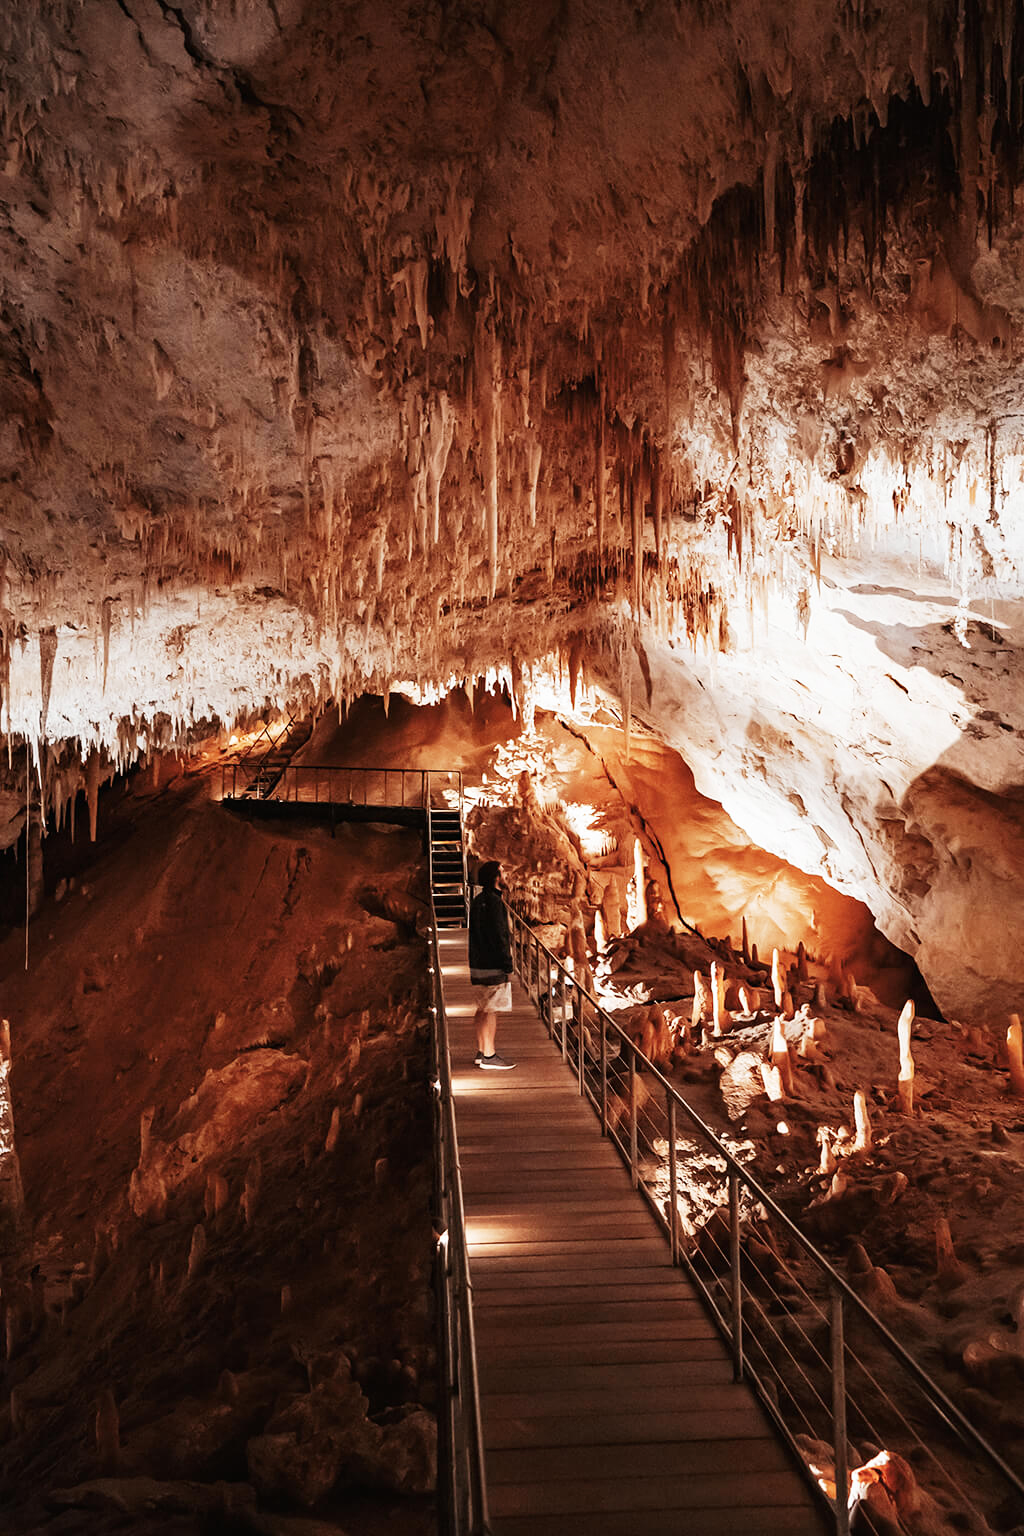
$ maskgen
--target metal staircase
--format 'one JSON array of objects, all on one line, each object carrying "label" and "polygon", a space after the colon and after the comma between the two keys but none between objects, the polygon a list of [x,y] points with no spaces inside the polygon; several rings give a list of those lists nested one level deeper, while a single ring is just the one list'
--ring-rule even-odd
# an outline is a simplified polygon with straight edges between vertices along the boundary
[{"label": "metal staircase", "polygon": [[468,891],[461,809],[436,809],[428,806],[428,827],[430,862],[430,878],[438,928],[461,928],[467,924]]},{"label": "metal staircase", "polygon": [[[239,760],[238,767],[245,776],[244,785],[238,798],[245,800],[262,800],[270,798],[295,753],[308,741],[312,733],[312,724],[309,719],[299,720],[294,716],[290,716],[285,726],[275,737],[267,726],[249,749]],[[266,744],[266,751],[258,751],[264,740]]]}]

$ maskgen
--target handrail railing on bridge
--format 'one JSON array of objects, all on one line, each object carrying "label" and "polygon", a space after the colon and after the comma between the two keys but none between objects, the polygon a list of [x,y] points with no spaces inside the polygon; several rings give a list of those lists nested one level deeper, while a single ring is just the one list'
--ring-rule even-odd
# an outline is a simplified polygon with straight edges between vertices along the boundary
[{"label": "handrail railing on bridge", "polygon": [[[718,1136],[626,1032],[576,980],[568,967],[533,933],[527,920],[508,904],[517,972],[564,1059],[575,1071],[579,1092],[593,1103],[604,1133],[611,1136],[668,1234],[672,1262],[687,1267],[732,1349],[735,1378],[749,1378],[781,1431],[833,1505],[836,1533],[847,1536],[851,1504],[827,1490],[849,1487],[848,1442],[858,1440],[874,1454],[889,1449],[905,1456],[925,1490],[961,1522],[966,1514],[983,1523],[960,1528],[987,1532],[992,1509],[1000,1505],[1000,1530],[1024,1518],[1024,1482]],[[728,1221],[706,1220],[685,1244],[679,1204],[682,1182],[702,1191],[709,1216],[727,1208]],[[812,1442],[824,1447],[835,1478],[817,1467]],[[950,1463],[950,1451],[974,1457],[974,1465]],[[965,1488],[980,1464],[986,1486]],[[805,1261],[802,1277],[786,1252]]]},{"label": "handrail railing on bridge", "polygon": [[459,1152],[451,1079],[447,1023],[442,990],[436,914],[432,911],[430,955],[435,1155],[435,1209],[437,1222],[436,1293],[439,1316],[439,1359],[441,1391],[438,1418],[438,1526],[441,1536],[488,1536],[490,1529],[487,1500],[472,1299]]},{"label": "handrail railing on bridge", "polygon": [[264,739],[268,744],[267,751],[272,751],[288,734],[295,721],[295,715],[289,715],[283,726],[274,735],[274,726],[280,723],[268,721],[247,745],[238,758],[237,763],[239,767],[253,757],[258,758],[261,754],[257,750]]},{"label": "handrail railing on bridge", "polygon": [[222,800],[241,799],[249,786],[256,784],[251,798],[287,803],[426,809],[434,797],[448,795],[456,799],[461,813],[463,802],[463,776],[460,770],[443,770],[397,767],[356,767],[320,764],[288,765],[264,793],[257,774],[256,780],[240,761],[221,765],[221,796]]}]

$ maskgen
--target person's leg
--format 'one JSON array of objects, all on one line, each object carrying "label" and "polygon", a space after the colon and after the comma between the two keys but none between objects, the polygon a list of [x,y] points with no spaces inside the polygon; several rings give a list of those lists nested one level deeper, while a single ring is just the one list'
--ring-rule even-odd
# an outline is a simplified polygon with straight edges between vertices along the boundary
[{"label": "person's leg", "polygon": [[495,1013],[478,1007],[475,1018],[478,1048],[481,1054],[487,1057],[494,1055],[497,1019]]}]

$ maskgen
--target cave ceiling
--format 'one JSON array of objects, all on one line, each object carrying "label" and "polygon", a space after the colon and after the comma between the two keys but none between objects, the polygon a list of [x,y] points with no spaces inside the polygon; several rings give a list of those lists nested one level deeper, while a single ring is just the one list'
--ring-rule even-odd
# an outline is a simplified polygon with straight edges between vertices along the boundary
[{"label": "cave ceiling", "polygon": [[[1022,436],[1020,163],[1024,19],[1016,4],[627,0],[344,4],[331,0],[39,0],[0,7],[0,550],[0,726],[44,763],[77,762],[95,748],[121,763],[205,724],[412,683],[436,687],[505,667],[519,691],[543,657],[600,683],[687,752],[699,780],[767,845],[868,899],[898,943],[928,949],[942,890],[947,945],[966,942],[985,853],[986,911],[1002,910],[1018,864],[1021,709]],[[972,992],[987,999],[986,964],[972,939]]]}]

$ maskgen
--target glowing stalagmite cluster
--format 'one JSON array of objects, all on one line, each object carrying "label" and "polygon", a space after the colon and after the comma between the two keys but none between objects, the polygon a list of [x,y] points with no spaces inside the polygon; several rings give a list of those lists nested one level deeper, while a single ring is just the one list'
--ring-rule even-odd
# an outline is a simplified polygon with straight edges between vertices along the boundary
[{"label": "glowing stalagmite cluster", "polygon": [[[889,933],[924,958],[946,993],[986,1006],[985,962],[965,914],[979,906],[977,847],[1004,841],[1006,793],[1020,781],[1016,633],[1022,575],[1018,245],[1021,17],[1012,1],[921,0],[909,7],[603,1],[580,15],[553,6],[433,7],[191,1],[178,8],[51,1],[0,16],[6,188],[0,227],[6,286],[0,322],[0,724],[12,743],[27,743],[47,815],[93,775],[272,710],[313,709],[405,681],[425,690],[554,657],[610,689],[689,755],[698,777],[765,844],[868,899]],[[933,938],[944,920],[964,961],[946,964]]]}]

